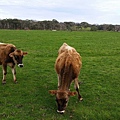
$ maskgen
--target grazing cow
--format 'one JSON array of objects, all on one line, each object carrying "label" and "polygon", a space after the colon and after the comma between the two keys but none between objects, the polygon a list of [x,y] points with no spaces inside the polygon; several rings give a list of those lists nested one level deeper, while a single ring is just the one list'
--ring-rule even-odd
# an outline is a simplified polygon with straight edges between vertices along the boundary
[{"label": "grazing cow", "polygon": [[[82,98],[79,91],[78,74],[79,75],[82,64],[80,55],[79,54],[74,48],[70,46],[65,43],[60,47],[60,48],[58,52],[58,56],[55,63],[55,67],[58,77],[58,90],[49,90],[50,94],[52,94],[56,95],[56,100],[58,108],[57,112],[60,113],[64,113],[70,96],[74,96],[77,93],[78,94],[78,98],[81,102]],[[75,83],[75,88],[77,92],[73,92],[70,91],[70,85],[73,80]]]},{"label": "grazing cow", "polygon": [[2,83],[5,84],[6,82],[7,67],[7,65],[10,66],[12,71],[14,82],[17,83],[16,76],[16,72],[15,67],[16,63],[19,67],[23,67],[23,63],[22,62],[23,56],[27,54],[27,52],[23,52],[22,50],[15,49],[17,48],[12,44],[10,44],[0,43],[0,65],[2,65],[3,72],[3,76]]}]

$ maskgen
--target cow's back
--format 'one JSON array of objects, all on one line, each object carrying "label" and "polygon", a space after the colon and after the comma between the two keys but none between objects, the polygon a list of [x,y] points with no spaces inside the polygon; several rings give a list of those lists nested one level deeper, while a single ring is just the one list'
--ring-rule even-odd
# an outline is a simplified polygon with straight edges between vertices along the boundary
[{"label": "cow's back", "polygon": [[76,50],[72,47],[65,43],[63,43],[63,45],[59,48],[58,53],[59,54],[60,54],[67,51],[72,51],[76,52]]},{"label": "cow's back", "polygon": [[80,69],[82,65],[81,58],[79,54],[80,53],[75,52],[77,51],[73,49],[74,50],[69,49],[71,50],[63,50],[65,51],[58,55],[58,56],[56,60],[55,66],[57,74],[61,74],[61,72],[63,72],[69,75],[71,71],[74,77],[77,77],[79,75]]},{"label": "cow's back", "polygon": [[71,56],[71,61],[72,67],[74,74],[75,78],[76,77],[79,75],[81,67],[82,67],[82,62],[80,54],[75,51],[76,52],[72,52],[70,56]]}]

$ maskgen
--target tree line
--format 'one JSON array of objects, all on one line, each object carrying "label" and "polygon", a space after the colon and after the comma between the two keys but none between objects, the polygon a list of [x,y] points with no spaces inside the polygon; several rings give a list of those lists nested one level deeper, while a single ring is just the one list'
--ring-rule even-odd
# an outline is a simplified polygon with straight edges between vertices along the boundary
[{"label": "tree line", "polygon": [[86,22],[77,23],[73,22],[59,22],[55,19],[51,20],[38,21],[34,20],[30,20],[26,19],[28,20],[12,19],[0,19],[0,29],[13,29],[28,30],[62,30],[77,31],[95,31],[99,30],[108,31],[120,31],[120,25],[104,24],[100,25],[94,24],[90,24]]}]

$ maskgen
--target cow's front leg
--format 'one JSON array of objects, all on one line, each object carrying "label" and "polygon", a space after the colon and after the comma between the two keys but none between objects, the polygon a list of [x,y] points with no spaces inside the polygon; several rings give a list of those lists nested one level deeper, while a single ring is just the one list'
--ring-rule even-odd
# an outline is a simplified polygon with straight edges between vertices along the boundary
[{"label": "cow's front leg", "polygon": [[75,78],[75,88],[78,94],[78,100],[82,101],[83,99],[80,94],[79,89],[79,87],[78,78]]},{"label": "cow's front leg", "polygon": [[16,71],[15,66],[11,68],[13,76],[14,83],[17,83],[16,76]]},{"label": "cow's front leg", "polygon": [[6,65],[2,65],[3,75],[2,84],[6,84],[6,79],[7,69],[7,65],[5,64]]}]

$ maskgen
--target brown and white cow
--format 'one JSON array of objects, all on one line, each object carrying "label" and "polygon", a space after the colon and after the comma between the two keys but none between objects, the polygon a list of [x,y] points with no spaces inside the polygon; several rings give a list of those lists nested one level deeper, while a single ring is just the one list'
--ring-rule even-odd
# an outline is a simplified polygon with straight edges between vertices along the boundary
[{"label": "brown and white cow", "polygon": [[0,65],[2,65],[3,75],[2,83],[5,84],[6,82],[7,67],[7,65],[11,67],[12,72],[14,81],[15,83],[17,82],[16,77],[16,72],[15,67],[16,63],[19,67],[23,67],[23,63],[22,62],[23,56],[27,54],[27,52],[23,52],[22,50],[15,49],[17,48],[12,44],[0,43]]},{"label": "brown and white cow", "polygon": [[[57,112],[60,113],[64,113],[70,96],[74,96],[77,93],[78,94],[78,98],[81,102],[82,98],[79,91],[78,74],[79,75],[82,64],[80,55],[79,54],[74,48],[70,46],[65,43],[60,47],[60,48],[58,52],[58,56],[55,63],[55,67],[58,77],[58,90],[49,90],[50,94],[52,94],[56,95],[56,100],[58,108]],[[73,92],[70,91],[70,85],[73,80],[75,83],[75,88],[77,92]]]}]

